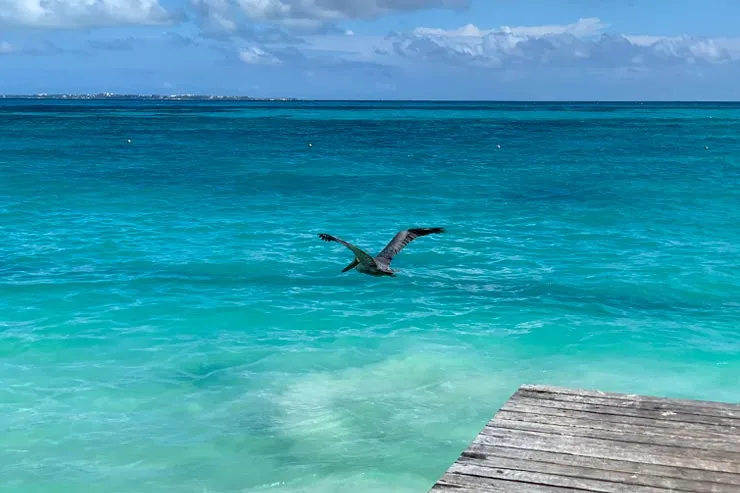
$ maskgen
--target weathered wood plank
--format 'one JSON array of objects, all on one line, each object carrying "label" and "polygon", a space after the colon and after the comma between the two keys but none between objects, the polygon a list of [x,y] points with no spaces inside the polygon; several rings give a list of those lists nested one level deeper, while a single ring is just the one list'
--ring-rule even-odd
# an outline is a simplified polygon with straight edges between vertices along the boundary
[{"label": "weathered wood plank", "polygon": [[554,489],[541,489],[543,488],[529,489],[533,486],[523,485],[513,485],[517,489],[512,489],[512,483],[510,482],[499,482],[499,484],[482,484],[474,480],[466,480],[461,484],[457,478],[451,478],[448,480],[446,476],[435,484],[431,491],[433,493],[445,492],[446,493],[566,493],[570,490],[560,488]]},{"label": "weathered wood plank", "polygon": [[512,448],[500,446],[493,447],[485,446],[481,447],[473,443],[461,456],[458,461],[467,461],[474,460],[486,465],[491,464],[496,464],[499,459],[519,461],[523,464],[534,463],[541,463],[556,466],[578,467],[592,470],[600,477],[612,473],[639,477],[647,481],[653,477],[658,481],[663,480],[673,480],[684,481],[688,484],[697,485],[705,485],[704,489],[697,487],[693,490],[699,492],[708,491],[713,493],[727,490],[736,493],[740,482],[740,474],[735,474],[669,466],[648,464],[637,462],[576,455],[564,453]]},{"label": "weathered wood plank", "polygon": [[657,445],[678,448],[693,454],[695,450],[717,452],[727,460],[740,462],[740,437],[715,437],[680,435],[669,433],[652,433],[626,425],[608,425],[600,427],[592,427],[576,426],[561,418],[559,423],[554,420],[544,423],[533,420],[524,421],[508,419],[504,416],[498,415],[480,432],[486,434],[493,429],[509,429],[579,437],[595,438],[615,442],[624,442],[651,445]]},{"label": "weathered wood plank", "polygon": [[474,493],[486,492],[533,493],[593,492],[608,493],[624,492],[639,493],[740,493],[740,404],[685,400],[524,384],[503,406],[430,491],[439,492]]},{"label": "weathered wood plank", "polygon": [[[594,490],[576,490],[571,488],[507,480],[478,477],[480,476],[463,475],[447,472],[437,484],[449,488],[440,490],[459,493],[463,491],[467,493],[558,493],[592,491]],[[441,491],[433,488],[432,491]]]},{"label": "weathered wood plank", "polygon": [[[541,397],[533,398],[517,393],[512,396],[510,402],[525,403],[547,407],[597,413],[636,417],[670,421],[713,425],[734,428],[740,427],[740,419],[701,415],[690,413],[685,413],[670,409],[663,409],[641,408],[624,406],[613,406],[588,402],[556,400],[548,400]],[[501,408],[508,409],[508,403]]]},{"label": "weathered wood plank", "polygon": [[651,429],[658,433],[663,429],[673,432],[683,432],[689,435],[708,435],[726,436],[730,434],[734,436],[740,435],[740,426],[724,426],[716,424],[696,423],[690,423],[661,419],[632,416],[627,416],[620,414],[608,414],[590,411],[567,409],[531,404],[532,400],[521,398],[516,400],[511,400],[502,407],[498,414],[515,415],[522,415],[524,420],[535,416],[544,419],[562,417],[577,420],[585,426],[595,422],[606,425],[613,424],[627,424]]},{"label": "weathered wood plank", "polygon": [[[460,474],[480,475],[487,477],[500,477],[481,470],[472,468],[472,466],[489,469],[499,469],[514,470],[533,474],[528,477],[532,482],[543,482],[542,478],[534,474],[543,474],[611,483],[606,485],[594,483],[599,488],[611,491],[615,482],[622,492],[625,485],[631,485],[630,491],[636,491],[636,487],[643,487],[653,489],[668,489],[674,491],[687,491],[701,493],[738,493],[738,486],[723,484],[688,480],[644,474],[626,473],[583,466],[556,464],[545,462],[524,460],[516,458],[492,457],[484,460],[461,457],[448,471]],[[548,480],[547,484],[562,486],[566,480]]]},{"label": "weathered wood plank", "polygon": [[703,404],[693,404],[682,401],[674,401],[667,399],[647,398],[643,397],[627,398],[622,397],[580,394],[552,393],[528,389],[519,389],[515,395],[537,399],[544,399],[549,401],[568,402],[573,402],[621,408],[630,408],[643,410],[666,411],[672,411],[677,413],[711,417],[717,417],[740,420],[740,406],[725,404],[718,404],[714,406]]},{"label": "weathered wood plank", "polygon": [[612,480],[608,477],[601,479],[594,479],[576,475],[563,475],[562,471],[548,472],[540,472],[523,469],[519,467],[509,468],[503,466],[487,467],[472,463],[456,462],[448,471],[449,473],[491,479],[525,483],[530,483],[539,485],[605,493],[620,493],[625,491],[625,486],[629,483],[629,492],[634,493],[666,493],[672,490],[668,487],[657,487],[640,485],[633,482],[627,483],[620,483]]},{"label": "weathered wood plank", "polygon": [[674,398],[633,394],[629,394],[583,389],[578,389],[561,387],[540,385],[534,385],[524,384],[517,391],[526,392],[537,392],[549,395],[573,395],[587,397],[599,397],[612,399],[629,400],[635,400],[644,402],[665,403],[669,403],[673,405],[695,407],[703,407],[715,410],[725,409],[731,412],[740,414],[740,403],[720,402],[701,400],[678,399]]},{"label": "weathered wood plank", "polygon": [[473,443],[490,447],[501,446],[566,453],[578,455],[663,465],[692,468],[740,474],[740,463],[723,460],[721,454],[703,453],[689,453],[678,447],[668,447],[640,444],[616,444],[608,440],[560,435],[554,435],[518,430],[500,430],[478,435]]}]

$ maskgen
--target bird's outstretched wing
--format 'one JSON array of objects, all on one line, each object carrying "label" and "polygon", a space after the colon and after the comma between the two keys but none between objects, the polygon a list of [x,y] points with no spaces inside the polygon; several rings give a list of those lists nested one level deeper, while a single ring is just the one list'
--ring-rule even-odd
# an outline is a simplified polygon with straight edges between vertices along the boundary
[{"label": "bird's outstretched wing", "polygon": [[335,242],[339,243],[343,245],[353,252],[355,256],[359,261],[361,263],[365,265],[375,265],[375,261],[372,256],[371,256],[359,248],[341,239],[325,233],[322,233],[318,235],[320,239],[329,242]]},{"label": "bird's outstretched wing", "polygon": [[377,256],[376,258],[384,261],[390,264],[395,255],[396,255],[413,240],[419,237],[431,234],[444,233],[446,229],[442,228],[413,228],[398,232],[394,237]]}]

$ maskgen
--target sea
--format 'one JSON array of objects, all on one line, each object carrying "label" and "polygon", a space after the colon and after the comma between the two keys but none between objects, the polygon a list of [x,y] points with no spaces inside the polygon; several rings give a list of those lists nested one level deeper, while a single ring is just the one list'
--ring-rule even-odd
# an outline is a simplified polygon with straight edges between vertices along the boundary
[{"label": "sea", "polygon": [[[0,102],[0,491],[18,493],[423,493],[433,485],[492,416],[522,384],[535,384],[740,403],[740,103],[320,101],[244,102],[6,99]],[[342,244],[322,242],[317,234],[329,233],[376,255],[399,230],[416,227],[443,227],[447,232],[415,239],[393,259],[396,278],[340,272],[354,257]]]}]

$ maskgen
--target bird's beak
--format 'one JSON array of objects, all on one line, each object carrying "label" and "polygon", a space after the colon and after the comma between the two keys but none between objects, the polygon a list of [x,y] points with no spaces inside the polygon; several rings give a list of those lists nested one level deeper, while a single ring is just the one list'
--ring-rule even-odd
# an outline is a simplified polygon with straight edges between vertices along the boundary
[{"label": "bird's beak", "polygon": [[341,272],[344,273],[352,269],[358,265],[359,263],[358,259],[356,257],[351,263],[344,268]]}]

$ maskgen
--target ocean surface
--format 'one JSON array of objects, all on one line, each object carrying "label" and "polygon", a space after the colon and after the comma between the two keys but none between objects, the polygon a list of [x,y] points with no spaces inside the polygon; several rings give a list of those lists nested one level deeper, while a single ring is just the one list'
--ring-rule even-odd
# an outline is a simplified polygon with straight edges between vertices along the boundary
[{"label": "ocean surface", "polygon": [[[426,492],[520,384],[534,383],[732,402],[740,402],[740,104],[319,102],[238,103],[3,100],[0,107],[0,491],[19,493],[233,493]],[[445,227],[448,233],[416,239],[394,259],[395,279],[340,272],[353,258],[343,246],[317,239],[325,231],[376,254],[400,228],[414,227]]]}]

